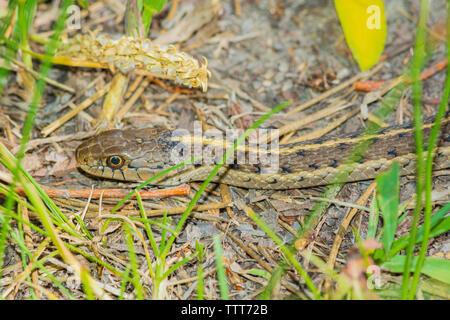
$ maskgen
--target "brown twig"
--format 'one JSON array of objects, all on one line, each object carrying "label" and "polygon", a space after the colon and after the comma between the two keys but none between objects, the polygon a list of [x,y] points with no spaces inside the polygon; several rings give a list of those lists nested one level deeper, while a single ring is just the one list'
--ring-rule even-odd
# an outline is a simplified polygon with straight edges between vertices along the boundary
[{"label": "brown twig", "polygon": [[329,132],[333,130],[346,121],[361,111],[357,108],[353,110],[346,113],[342,116],[324,127],[313,131],[290,140],[286,143],[293,143],[310,140],[313,139],[318,138]]},{"label": "brown twig", "polygon": [[[328,107],[324,108],[313,114],[305,116],[295,121],[289,123],[281,127],[277,130],[275,132],[270,138],[272,141],[278,137],[276,135],[282,136],[290,132],[296,131],[306,125],[326,117],[335,113],[342,110],[352,106],[352,103],[347,103],[343,100],[337,100],[329,105]],[[279,143],[287,143],[284,139]]]},{"label": "brown twig", "polygon": [[363,78],[366,78],[371,76],[377,72],[382,68],[383,64],[381,63],[368,72],[363,72],[336,86],[318,96],[313,98],[306,102],[294,108],[286,113],[289,115],[295,114],[308,108],[342,90],[358,81]]},{"label": "brown twig", "polygon": [[178,86],[170,86],[166,85],[163,81],[153,78],[149,78],[149,81],[156,84],[160,86],[164,89],[171,92],[174,92],[182,94],[187,94],[187,95],[196,93],[199,91],[195,89],[188,89],[182,88]]},{"label": "brown twig", "polygon": [[[378,89],[386,83],[388,81],[357,81],[359,82],[355,82],[354,86],[355,90],[360,91],[366,91],[364,92],[374,91]],[[447,60],[444,60],[437,63],[431,67],[423,71],[420,77],[422,81],[427,79],[446,68],[447,64],[448,64]],[[409,79],[405,82],[410,84],[413,80]]]},{"label": "brown twig", "polygon": [[[159,189],[144,191],[139,191],[140,196],[144,199],[150,199],[167,197],[179,195],[189,195],[190,185],[180,185],[182,186],[173,187],[165,189]],[[79,198],[90,198],[91,190],[86,189],[82,190],[62,189],[54,189],[46,188],[42,190],[50,197]],[[94,190],[92,193],[92,199],[99,199],[102,195],[104,199],[105,198],[122,198],[128,195],[128,191],[121,189],[105,189],[103,190]],[[23,188],[19,188],[15,191],[20,195],[25,195]]]},{"label": "brown twig", "polygon": [[108,92],[111,88],[111,83],[108,83],[102,88],[93,95],[82,102],[76,108],[71,110],[65,114],[60,118],[50,124],[44,128],[41,132],[43,136],[47,136],[66,122],[72,118],[81,111],[88,107],[98,99]]},{"label": "brown twig", "polygon": [[140,85],[139,87],[128,100],[117,112],[114,117],[114,122],[116,123],[120,122],[123,118],[134,105],[135,103],[139,98],[142,94],[150,82],[146,79],[144,79]]}]

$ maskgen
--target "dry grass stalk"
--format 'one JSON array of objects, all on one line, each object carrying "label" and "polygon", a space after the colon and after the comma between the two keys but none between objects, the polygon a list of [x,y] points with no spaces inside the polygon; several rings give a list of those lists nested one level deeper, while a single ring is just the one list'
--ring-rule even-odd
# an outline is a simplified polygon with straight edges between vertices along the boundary
[{"label": "dry grass stalk", "polygon": [[98,91],[92,96],[88,98],[81,103],[74,109],[71,110],[60,118],[50,124],[44,128],[43,128],[41,132],[44,137],[48,136],[48,135],[61,126],[76,115],[81,111],[85,109],[109,91],[111,87],[111,83],[108,83],[102,88]]}]

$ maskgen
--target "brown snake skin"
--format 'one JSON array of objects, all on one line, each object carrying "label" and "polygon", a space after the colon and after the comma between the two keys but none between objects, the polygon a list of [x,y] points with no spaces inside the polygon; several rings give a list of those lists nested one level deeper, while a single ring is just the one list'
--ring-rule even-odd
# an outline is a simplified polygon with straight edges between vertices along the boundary
[{"label": "brown snake skin", "polygon": [[[222,167],[212,181],[246,188],[263,189],[289,189],[325,185],[336,182],[346,182],[373,179],[380,173],[387,170],[394,160],[399,163],[402,175],[413,173],[415,160],[414,147],[414,132],[410,125],[403,125],[383,129],[376,134],[363,136],[356,134],[343,137],[331,137],[296,143],[280,145],[277,170],[271,171],[260,163],[249,164],[249,158],[254,149],[247,146],[244,153],[245,163],[240,162],[228,164]],[[135,181],[145,181],[157,173],[169,168],[176,164],[171,158],[180,142],[180,137],[174,139],[170,130],[161,128],[143,128],[145,129],[113,130],[104,132],[82,143],[76,150],[76,158],[80,169],[92,175],[116,180]],[[197,164],[190,164],[172,171],[152,183],[156,185],[176,185],[193,181],[204,181],[213,168],[215,164],[202,162]],[[441,123],[441,132],[437,143],[438,147],[435,155],[434,170],[450,168],[450,117],[446,116]],[[223,151],[224,140],[200,139],[203,152],[213,145]],[[354,149],[364,145],[366,151],[360,156],[349,157]],[[424,140],[426,143],[432,124],[423,125]],[[221,153],[212,151],[212,158],[221,158]],[[190,136],[184,136],[185,143],[190,144]],[[269,155],[277,154],[276,149],[269,151]]]}]

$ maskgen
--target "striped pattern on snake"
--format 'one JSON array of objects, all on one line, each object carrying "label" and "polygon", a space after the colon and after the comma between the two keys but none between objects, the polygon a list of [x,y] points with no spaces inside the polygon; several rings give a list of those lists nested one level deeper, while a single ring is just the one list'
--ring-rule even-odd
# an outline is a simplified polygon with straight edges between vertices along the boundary
[{"label": "striped pattern on snake", "polygon": [[[328,137],[298,143],[286,144],[273,149],[256,149],[248,145],[239,147],[235,154],[234,162],[228,163],[219,170],[213,181],[246,188],[265,189],[289,189],[325,185],[337,182],[346,182],[373,179],[380,173],[386,171],[394,161],[399,162],[402,175],[413,174],[415,161],[414,144],[414,131],[409,124],[385,128],[374,134],[361,135],[358,133],[341,137]],[[224,140],[204,137],[197,138],[191,135],[175,136],[170,130],[162,128],[143,128],[145,129],[113,130],[104,132],[82,143],[76,150],[76,157],[79,167],[84,171],[92,175],[110,179],[143,182],[158,173],[175,165],[179,159],[187,160],[183,150],[190,149],[195,141],[200,144],[200,152],[204,157],[202,161],[187,165],[172,171],[152,183],[156,185],[176,185],[193,181],[202,181],[207,177],[226,149],[233,145]],[[434,170],[450,168],[450,116],[442,120],[442,125],[435,155]],[[427,142],[432,123],[428,123],[423,126],[424,140]],[[254,161],[264,159],[276,159],[276,167],[269,161]]]}]

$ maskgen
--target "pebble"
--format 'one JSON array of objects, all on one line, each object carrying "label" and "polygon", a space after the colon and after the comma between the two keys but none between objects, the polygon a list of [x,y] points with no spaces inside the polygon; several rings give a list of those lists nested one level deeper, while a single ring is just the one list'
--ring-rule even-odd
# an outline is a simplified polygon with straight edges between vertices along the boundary
[{"label": "pebble", "polygon": [[281,73],[286,73],[288,71],[289,67],[288,63],[285,61],[281,61],[278,67],[278,68]]},{"label": "pebble", "polygon": [[266,87],[270,87],[272,84],[272,82],[268,80],[264,80],[266,81],[263,81],[263,85]]},{"label": "pebble", "polygon": [[293,84],[292,80],[288,80],[284,82],[282,87],[282,91],[285,92],[289,91],[293,86]]},{"label": "pebble", "polygon": [[262,84],[260,81],[253,81],[252,84],[255,90],[259,90],[257,89],[261,88]]},{"label": "pebble", "polygon": [[277,73],[274,78],[275,82],[278,83],[282,83],[284,81],[285,77],[285,73]]},{"label": "pebble", "polygon": [[278,52],[280,52],[284,50],[284,45],[282,43],[278,42],[277,42],[273,44],[273,49]]},{"label": "pebble", "polygon": [[349,76],[350,74],[350,70],[346,68],[342,69],[337,73],[337,79],[341,80]]}]

